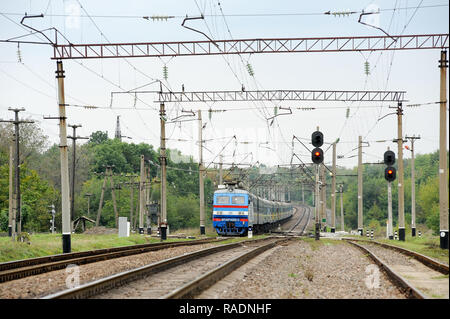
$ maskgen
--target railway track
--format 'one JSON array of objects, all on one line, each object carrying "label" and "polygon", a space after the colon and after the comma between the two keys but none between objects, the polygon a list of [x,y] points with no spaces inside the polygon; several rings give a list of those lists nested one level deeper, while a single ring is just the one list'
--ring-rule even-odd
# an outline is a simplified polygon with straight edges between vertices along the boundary
[{"label": "railway track", "polygon": [[[281,234],[289,236],[299,236],[304,235],[304,233],[309,223],[311,217],[311,213],[312,209],[308,206],[302,206],[301,208],[305,209],[304,210],[303,214],[301,216],[297,221],[289,230],[285,231],[271,232],[274,233]],[[305,221],[303,225],[302,224],[303,221]],[[301,227],[300,231],[298,228]],[[306,216],[306,220],[305,219]]]},{"label": "railway track", "polygon": [[408,298],[415,299],[440,298],[449,298],[449,286],[448,275],[449,271],[448,266],[428,257],[412,251],[398,247],[377,242],[370,242],[362,240],[348,239],[346,240],[351,244],[359,248],[371,258],[388,276],[392,282],[402,290]]},{"label": "railway track", "polygon": [[210,248],[175,257],[114,275],[74,288],[63,291],[44,297],[44,299],[57,299],[100,298],[104,299],[127,298],[160,298],[171,299],[192,297],[213,284],[252,258],[265,251],[289,240],[290,239],[269,237],[267,238],[233,243]]},{"label": "railway track", "polygon": [[198,240],[155,243],[149,244],[143,244],[110,248],[71,253],[67,254],[61,254],[1,263],[0,266],[0,283],[52,271],[65,268],[68,264],[75,264],[80,265],[116,258],[138,254],[158,250],[179,246],[196,245],[221,241],[226,239],[207,238]]}]

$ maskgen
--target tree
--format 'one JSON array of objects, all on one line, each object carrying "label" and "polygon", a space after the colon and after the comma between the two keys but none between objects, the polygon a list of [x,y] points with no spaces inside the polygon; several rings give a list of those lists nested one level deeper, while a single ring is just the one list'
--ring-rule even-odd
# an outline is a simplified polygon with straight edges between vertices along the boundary
[{"label": "tree", "polygon": [[108,140],[108,136],[107,132],[97,131],[95,132],[93,132],[90,136],[89,143],[93,145],[96,145],[104,143]]}]

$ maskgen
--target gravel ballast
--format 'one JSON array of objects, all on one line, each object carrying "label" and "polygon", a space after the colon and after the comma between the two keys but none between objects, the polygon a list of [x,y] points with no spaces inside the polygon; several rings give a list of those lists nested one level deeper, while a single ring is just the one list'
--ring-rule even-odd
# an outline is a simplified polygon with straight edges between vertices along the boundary
[{"label": "gravel ballast", "polygon": [[449,299],[449,280],[448,276],[443,275],[439,272],[431,268],[426,266],[412,257],[393,250],[375,244],[363,242],[357,242],[365,247],[379,258],[390,267],[390,268],[401,276],[428,298],[439,299]]},{"label": "gravel ballast", "polygon": [[[79,284],[83,284],[95,280],[128,270],[180,255],[215,246],[215,244],[201,244],[199,245],[175,247],[141,254],[117,258],[113,259],[79,266]],[[71,280],[75,269],[67,268],[64,269],[6,282],[0,284],[0,298],[5,299],[11,299],[38,298],[66,289],[75,282]]]},{"label": "gravel ballast", "polygon": [[[388,279],[384,273],[366,256],[358,249],[342,241],[321,239],[318,243],[313,240],[295,240],[291,244],[273,249],[271,253],[266,252],[264,258],[244,271],[240,271],[241,275],[231,274],[202,294],[199,298],[251,298],[316,299],[404,299],[405,297]],[[377,288],[376,281],[370,280],[375,277],[379,277],[379,284]],[[226,278],[230,276],[235,276],[235,278]]]}]

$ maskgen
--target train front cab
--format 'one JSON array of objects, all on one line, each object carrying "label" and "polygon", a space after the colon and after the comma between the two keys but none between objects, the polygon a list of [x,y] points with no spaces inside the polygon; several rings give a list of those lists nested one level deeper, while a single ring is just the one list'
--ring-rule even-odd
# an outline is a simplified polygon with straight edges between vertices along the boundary
[{"label": "train front cab", "polygon": [[213,211],[213,226],[219,235],[241,236],[246,234],[248,229],[249,198],[247,193],[216,193],[214,194]]}]

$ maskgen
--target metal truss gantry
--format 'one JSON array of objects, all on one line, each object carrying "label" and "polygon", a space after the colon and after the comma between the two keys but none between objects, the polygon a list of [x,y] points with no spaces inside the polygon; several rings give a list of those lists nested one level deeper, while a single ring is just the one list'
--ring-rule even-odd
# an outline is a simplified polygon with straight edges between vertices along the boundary
[{"label": "metal truss gantry", "polygon": [[444,49],[449,47],[449,34],[428,34],[424,35],[363,36],[353,37],[327,37],[305,38],[279,38],[200,41],[156,42],[140,43],[79,44],[53,44],[54,53],[52,59],[77,59],[110,58],[190,56],[237,54],[268,53],[322,52],[371,51],[402,50],[433,49]]},{"label": "metal truss gantry", "polygon": [[168,92],[146,91],[134,91],[131,93],[153,93],[158,95],[158,100],[154,102],[164,103],[177,102],[209,102],[252,101],[337,101],[351,101],[374,102],[400,102],[405,101],[405,91],[350,91],[328,90],[274,90],[244,91],[207,91],[185,92]]}]

